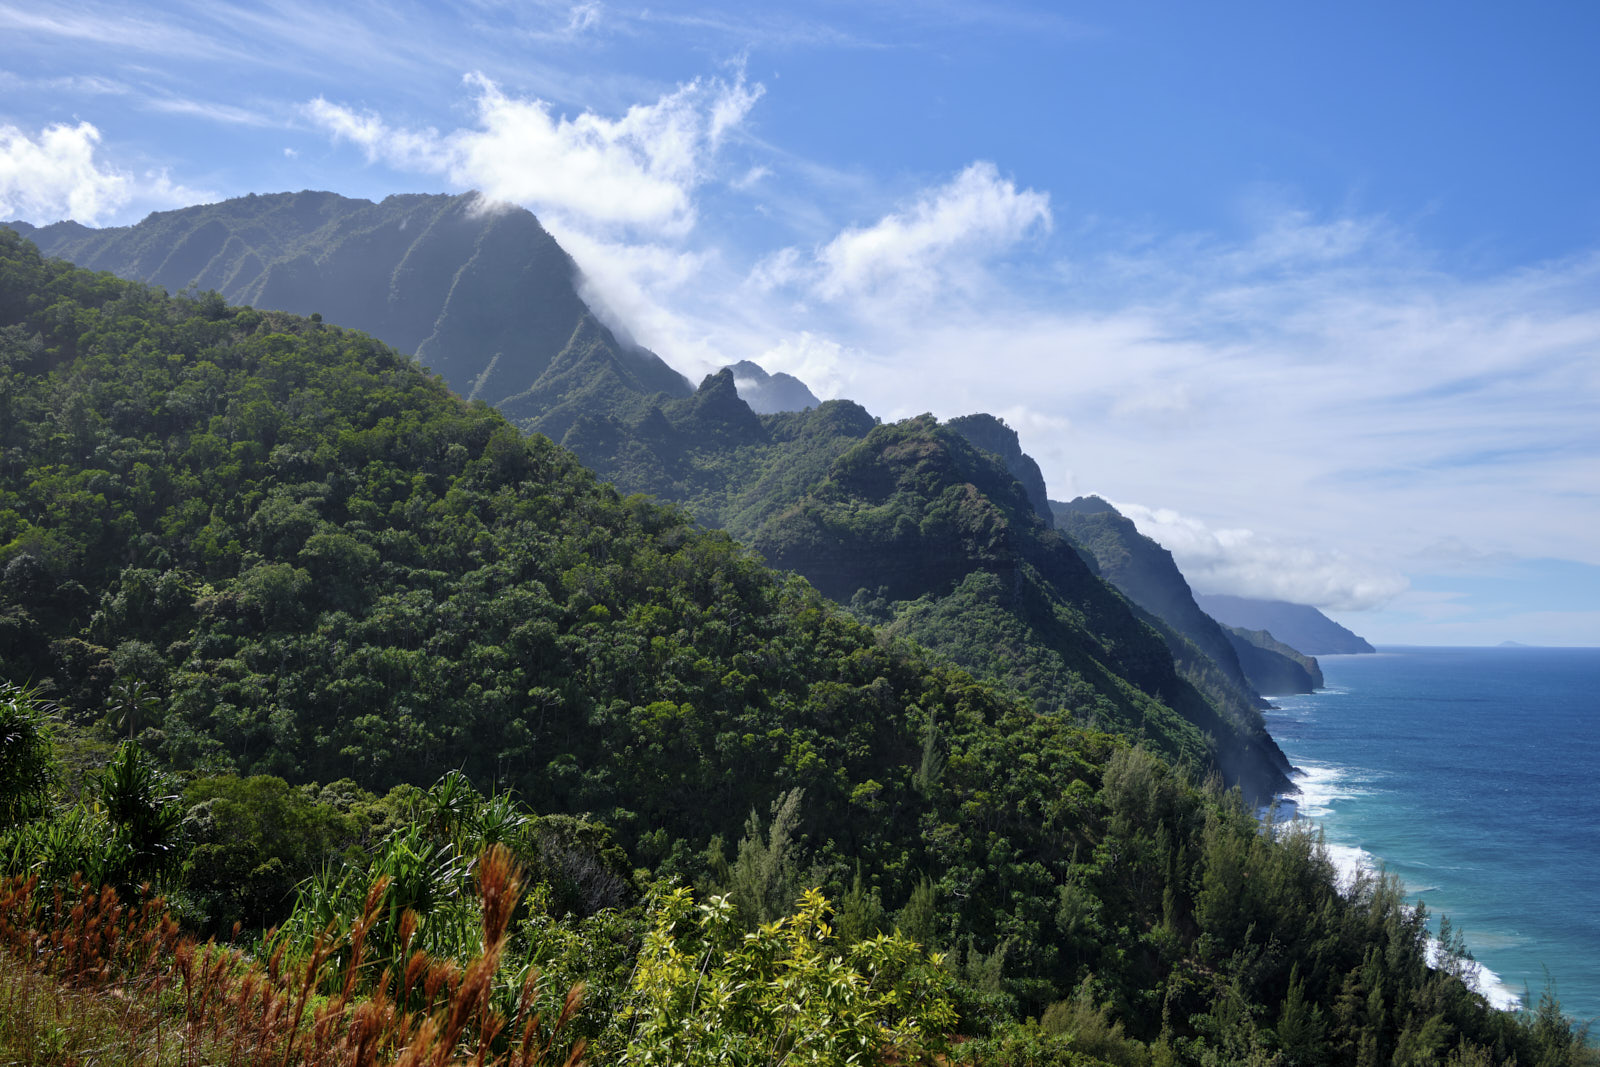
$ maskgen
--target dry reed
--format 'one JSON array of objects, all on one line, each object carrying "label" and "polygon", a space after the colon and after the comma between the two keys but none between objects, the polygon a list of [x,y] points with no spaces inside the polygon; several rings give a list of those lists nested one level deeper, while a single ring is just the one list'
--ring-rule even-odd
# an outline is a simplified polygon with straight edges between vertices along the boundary
[{"label": "dry reed", "polygon": [[[582,1001],[582,984],[570,988],[556,1021],[546,1026],[537,1009],[539,975],[530,970],[506,1015],[494,1007],[494,985],[507,944],[507,930],[522,889],[520,874],[509,851],[494,845],[479,858],[479,890],[483,919],[481,952],[464,966],[417,951],[405,956],[419,921],[409,913],[401,922],[401,966],[386,970],[369,989],[360,984],[368,934],[378,917],[386,886],[381,879],[370,888],[361,916],[344,935],[326,930],[304,960],[288,961],[281,946],[264,962],[213,942],[199,943],[181,933],[158,897],[126,904],[113,889],[82,885],[41,896],[33,879],[0,880],[0,1063],[157,1067],[226,1064],[230,1067],[375,1067],[392,1064],[415,1067],[574,1067],[583,1061],[584,1043],[564,1033]],[[337,974],[329,962],[344,960]]]}]

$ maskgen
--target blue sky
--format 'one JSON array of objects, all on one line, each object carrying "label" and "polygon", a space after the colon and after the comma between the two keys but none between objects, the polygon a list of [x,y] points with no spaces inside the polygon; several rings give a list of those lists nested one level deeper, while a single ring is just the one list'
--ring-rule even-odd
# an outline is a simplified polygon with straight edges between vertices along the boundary
[{"label": "blue sky", "polygon": [[1600,8],[1579,4],[1003,4],[866,2],[775,5],[540,3],[464,0],[452,4],[0,3],[0,218],[128,224],[150,211],[247,193],[321,187],[352,196],[473,189],[532,208],[585,267],[591,299],[691,377],[739,357],[802,376],[822,395],[852,396],[883,417],[992,410],[1018,429],[1057,498],[1099,492],[1173,551],[1197,588],[1313,602],[1376,642],[1600,644],[1600,200],[1593,102],[1600,99]]}]

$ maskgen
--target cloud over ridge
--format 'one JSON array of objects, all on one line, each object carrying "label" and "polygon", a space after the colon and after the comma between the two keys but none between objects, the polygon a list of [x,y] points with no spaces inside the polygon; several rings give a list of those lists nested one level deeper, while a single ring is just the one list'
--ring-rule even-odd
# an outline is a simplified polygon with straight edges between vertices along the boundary
[{"label": "cloud over ridge", "polygon": [[695,223],[694,190],[707,179],[716,149],[745,118],[764,92],[762,85],[716,78],[694,79],[651,103],[634,105],[616,119],[585,111],[575,117],[555,116],[547,101],[510,95],[482,73],[467,74],[464,81],[475,94],[476,126],[447,132],[391,126],[379,114],[357,111],[318,97],[305,106],[305,114],[328,134],[361,147],[369,162],[382,162],[397,169],[441,175],[461,187],[476,188],[492,200],[510,201],[588,229],[630,229],[649,234],[673,236],[687,232]]},{"label": "cloud over ridge", "polygon": [[1214,528],[1174,510],[1120,502],[1113,505],[1143,533],[1171,552],[1182,574],[1197,592],[1235,595],[1305,604],[1334,611],[1358,611],[1381,607],[1406,591],[1409,583],[1403,576],[1385,567],[1354,558],[1345,552],[1280,541],[1243,528]]}]

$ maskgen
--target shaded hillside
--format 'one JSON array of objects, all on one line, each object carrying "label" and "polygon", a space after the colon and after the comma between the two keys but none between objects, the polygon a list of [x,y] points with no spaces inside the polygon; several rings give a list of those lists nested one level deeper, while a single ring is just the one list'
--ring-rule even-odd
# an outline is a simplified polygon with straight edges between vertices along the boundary
[{"label": "shaded hillside", "polygon": [[12,223],[49,255],[169,289],[217,290],[231,303],[321,316],[327,321],[362,330],[418,358],[463,396],[499,405],[535,397],[540,410],[555,412],[574,389],[574,367],[583,389],[605,388],[607,374],[634,392],[686,395],[689,383],[650,352],[620,342],[594,316],[576,291],[577,269],[569,257],[525,208],[486,205],[475,195],[394,195],[379,203],[309,191],[248,197],[153,214],[134,226],[92,229],[68,221],[40,228]]},{"label": "shaded hillside", "polygon": [[1058,527],[1093,558],[1099,573],[1132,601],[1167,625],[1181,640],[1168,640],[1175,657],[1186,674],[1224,704],[1256,706],[1260,700],[1240,664],[1238,655],[1224,630],[1198,607],[1187,583],[1167,550],[1139,532],[1133,523],[1100,498],[1090,496],[1067,503],[1051,501]]},{"label": "shaded hillside", "polygon": [[[882,428],[859,404],[833,400],[809,411],[757,416],[739,396],[731,369],[707,377],[689,399],[648,401],[646,413],[630,417],[603,411],[579,419],[562,439],[586,464],[627,492],[645,492],[683,504],[702,522],[726,529],[779,567],[792,569],[869,621],[886,624],[1048,708],[1073,710],[1104,727],[1148,738],[1168,755],[1215,768],[1261,797],[1287,787],[1287,763],[1266,735],[1252,700],[1234,700],[1219,709],[1173,673],[1172,657],[1122,599],[1085,567],[1066,543],[1054,539],[1032,498],[1045,499],[1036,465],[1016,447],[1016,435],[991,415],[962,419],[962,433],[926,417]],[[1012,466],[1033,470],[1033,493],[1010,472]],[[997,445],[998,453],[972,446],[969,434]],[[999,575],[1006,595],[990,596]]]},{"label": "shaded hillside", "polygon": [[1324,686],[1323,675],[1315,658],[1304,655],[1286,644],[1275,639],[1270,632],[1231,627],[1226,631],[1236,650],[1248,678],[1258,692],[1269,695],[1309,693]]},{"label": "shaded hillside", "polygon": [[1286,765],[1249,702],[1222,705],[1209,701],[1175,672],[1172,655],[1160,639],[1033,510],[1029,494],[997,455],[973,447],[963,433],[926,416],[875,429],[831,464],[825,479],[798,502],[765,522],[748,541],[773,564],[806,575],[821,591],[975,671],[1027,696],[1041,709],[1064,708],[1099,726],[1146,738],[1172,758],[1215,767],[1257,796],[1283,788]]},{"label": "shaded hillside", "polygon": [[1204,611],[1226,626],[1269,631],[1279,640],[1308,656],[1339,654],[1372,653],[1376,651],[1366,640],[1328,618],[1314,607],[1273,600],[1265,600],[1218,594],[1201,594],[1196,599]]},{"label": "shaded hillside", "polygon": [[1321,685],[1321,675],[1314,662],[1265,634],[1262,641],[1223,627],[1201,609],[1168,550],[1139,532],[1133,523],[1100,498],[1090,496],[1067,503],[1051,501],[1059,527],[1094,559],[1100,574],[1151,615],[1164,633],[1182,673],[1224,707],[1261,703],[1261,694],[1306,693]]}]

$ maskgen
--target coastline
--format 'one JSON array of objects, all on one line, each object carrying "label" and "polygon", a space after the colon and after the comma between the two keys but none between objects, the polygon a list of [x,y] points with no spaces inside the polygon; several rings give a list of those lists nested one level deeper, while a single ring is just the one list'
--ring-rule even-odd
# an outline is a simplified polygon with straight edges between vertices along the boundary
[{"label": "coastline", "polygon": [[1592,768],[1600,763],[1600,649],[1382,646],[1377,654],[1321,657],[1329,686],[1311,695],[1273,697],[1267,727],[1296,768],[1297,793],[1278,798],[1278,819],[1304,818],[1322,830],[1331,862],[1346,882],[1358,870],[1385,870],[1402,879],[1407,899],[1425,903],[1433,931],[1442,915],[1465,937],[1478,987],[1497,1008],[1535,1007],[1548,983],[1567,1015],[1580,1021],[1600,1017],[1600,883],[1594,858],[1600,855],[1600,796],[1592,788]]},{"label": "coastline", "polygon": [[[1293,776],[1301,792],[1275,797],[1276,823],[1282,824],[1295,820],[1310,822],[1322,832],[1324,848],[1342,890],[1347,890],[1361,874],[1380,875],[1387,870],[1386,862],[1358,845],[1331,840],[1325,818],[1332,813],[1331,802],[1336,799],[1353,800],[1363,795],[1358,791],[1331,787],[1327,784],[1344,769],[1320,764],[1306,766],[1297,763]],[[1524,994],[1514,989],[1497,973],[1474,958],[1465,961],[1465,976],[1470,987],[1486,998],[1494,1008],[1504,1011],[1519,1011],[1528,1008]],[[1442,948],[1433,929],[1429,929],[1428,957],[1430,966],[1438,966]],[[1426,887],[1404,885],[1407,896],[1417,896],[1427,891]],[[1438,914],[1430,912],[1431,925],[1436,926]]]}]

